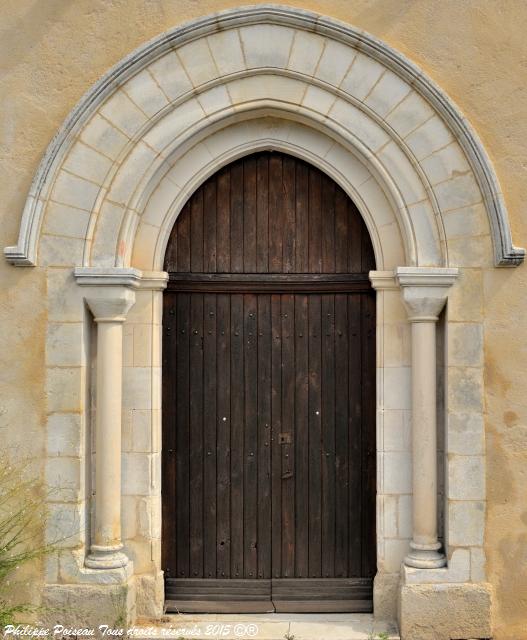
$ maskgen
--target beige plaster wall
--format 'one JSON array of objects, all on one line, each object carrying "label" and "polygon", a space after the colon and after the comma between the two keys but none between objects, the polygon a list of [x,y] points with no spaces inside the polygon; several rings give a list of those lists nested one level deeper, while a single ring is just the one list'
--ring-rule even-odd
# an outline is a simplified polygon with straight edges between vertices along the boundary
[{"label": "beige plaster wall", "polygon": [[[67,114],[85,91],[114,63],[146,40],[183,21],[240,4],[259,4],[224,0],[0,0],[0,100],[1,108],[0,205],[0,246],[15,244],[26,192],[43,151]],[[527,179],[527,40],[524,33],[527,5],[521,0],[304,0],[288,3],[336,17],[366,30],[394,46],[420,65],[459,105],[479,133],[497,169],[508,206],[514,242],[521,246],[527,246]],[[495,636],[498,640],[527,637],[527,518],[527,400],[524,358],[527,335],[527,266],[516,269],[485,271],[482,282],[474,282],[473,309],[485,316],[488,513],[485,539],[490,579],[495,588]],[[30,442],[32,453],[42,448],[46,396],[43,384],[45,299],[43,274],[37,269],[15,269],[0,260],[0,351],[4,363],[0,373],[0,440],[9,430],[9,442]]]}]

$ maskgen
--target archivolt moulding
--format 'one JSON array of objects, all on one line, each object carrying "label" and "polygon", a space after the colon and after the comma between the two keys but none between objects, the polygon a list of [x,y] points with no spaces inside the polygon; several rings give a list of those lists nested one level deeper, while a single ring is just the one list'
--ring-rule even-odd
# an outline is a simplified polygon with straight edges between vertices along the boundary
[{"label": "archivolt moulding", "polygon": [[[271,72],[277,76],[303,77],[305,83],[331,95],[335,102],[326,115],[341,102],[352,105],[373,122],[382,124],[396,146],[416,168],[422,177],[436,216],[440,218],[444,208],[438,194],[441,190],[439,177],[435,184],[425,163],[433,155],[436,160],[442,149],[429,143],[434,134],[440,140],[445,131],[449,132],[444,147],[459,145],[469,164],[469,179],[476,184],[487,214],[493,242],[495,265],[513,266],[523,262],[525,251],[513,245],[505,205],[493,167],[476,134],[451,100],[414,64],[379,40],[346,24],[306,11],[274,5],[261,5],[230,10],[194,21],[159,36],[124,59],[106,74],[80,101],[50,144],[33,180],[23,213],[17,245],[4,249],[7,260],[15,265],[32,266],[36,264],[43,219],[52,189],[81,131],[121,88],[144,70],[170,57],[183,67],[180,84],[186,87],[157,110],[164,115],[209,88],[219,87],[230,80]],[[240,41],[246,48],[243,69],[227,69],[229,60],[224,59],[224,70],[218,61],[213,62],[218,72],[215,77],[207,73],[207,63],[199,54],[210,55],[212,39],[233,31],[238,31]],[[400,132],[401,121],[409,114],[409,102],[420,100],[431,113],[430,119],[420,123],[417,138],[413,131]],[[283,29],[282,33],[289,33],[290,45],[283,63],[277,62],[280,42],[251,31],[250,44],[243,42],[243,34],[263,26]],[[155,122],[156,106],[144,104],[149,120],[128,133],[127,152],[129,156]],[[312,54],[320,48],[318,63],[309,70],[309,55],[301,55],[295,66],[291,64],[292,51],[305,37],[311,41],[303,43],[304,52]],[[347,50],[351,63],[342,78],[334,79],[335,62]],[[451,179],[456,169],[454,162],[442,156],[439,161],[443,166],[439,174],[447,172]],[[197,46],[192,56],[185,60],[184,47],[202,41],[205,47]],[[341,49],[332,53],[332,64],[324,68],[324,58],[332,46]],[[107,184],[101,179],[97,203],[104,199]],[[84,239],[89,244],[97,212],[92,212],[92,222]],[[393,94],[401,90],[400,102],[393,104]],[[112,166],[107,175],[117,173],[117,166]],[[391,117],[398,111],[398,125]],[[387,96],[391,96],[392,104],[386,105]],[[333,113],[336,120],[344,114]]]}]

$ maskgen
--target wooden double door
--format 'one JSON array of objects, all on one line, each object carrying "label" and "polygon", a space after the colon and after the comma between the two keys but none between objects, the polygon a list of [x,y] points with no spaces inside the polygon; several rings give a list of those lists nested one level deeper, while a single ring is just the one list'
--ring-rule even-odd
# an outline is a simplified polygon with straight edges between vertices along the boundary
[{"label": "wooden double door", "polygon": [[163,562],[167,611],[371,611],[372,581],[376,568],[375,511],[375,299],[368,280],[368,271],[375,267],[370,238],[361,217],[348,196],[324,174],[300,160],[279,153],[263,152],[229,164],[200,187],[183,209],[170,238],[164,266],[171,276],[164,297],[163,330]]}]

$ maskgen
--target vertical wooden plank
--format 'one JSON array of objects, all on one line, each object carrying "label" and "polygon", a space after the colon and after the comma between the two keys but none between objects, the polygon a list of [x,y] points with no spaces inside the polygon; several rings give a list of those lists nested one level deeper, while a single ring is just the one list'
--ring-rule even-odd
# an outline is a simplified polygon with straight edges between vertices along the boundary
[{"label": "vertical wooden plank", "polygon": [[176,376],[177,302],[177,295],[168,291],[163,297],[163,359],[162,404],[163,415],[162,432],[163,443],[162,454],[162,485],[163,489],[162,518],[162,534],[164,542],[162,549],[162,567],[168,577],[176,577],[176,475],[176,461],[175,457],[177,429],[176,394]]},{"label": "vertical wooden plank", "polygon": [[295,397],[295,500],[296,513],[295,524],[296,541],[295,546],[295,575],[299,578],[307,578],[309,574],[308,552],[309,546],[309,440],[308,420],[309,412],[309,374],[308,351],[309,336],[308,315],[308,295],[295,295]]},{"label": "vertical wooden plank", "polygon": [[255,273],[257,270],[256,229],[257,225],[257,191],[256,168],[256,160],[255,156],[250,156],[244,160],[244,183],[243,206],[243,230],[244,234],[243,243],[243,269],[245,273]]},{"label": "vertical wooden plank", "polygon": [[231,384],[230,379],[230,336],[231,332],[230,315],[230,294],[218,294],[217,299],[217,370],[216,374],[217,402],[217,447],[216,451],[217,465],[217,517],[216,530],[217,545],[216,549],[217,561],[217,567],[216,574],[218,578],[230,578],[230,451],[231,445],[230,432],[231,426],[230,393]]},{"label": "vertical wooden plank", "polygon": [[244,337],[243,300],[243,294],[232,294],[231,299],[231,367],[230,390],[231,416],[231,467],[230,471],[231,493],[231,578],[243,578],[243,573],[244,542],[243,537],[243,520],[244,498],[243,491],[244,469]]},{"label": "vertical wooden plank", "polygon": [[258,578],[271,578],[271,532],[272,520],[271,497],[271,451],[272,447],[271,412],[271,350],[272,338],[271,315],[271,298],[268,294],[257,295],[258,307],[258,388],[257,392],[258,414],[258,556]]},{"label": "vertical wooden plank", "polygon": [[296,199],[295,170],[296,160],[289,156],[283,156],[283,187],[282,204],[283,212],[282,271],[285,273],[290,273],[295,271],[295,203]]},{"label": "vertical wooden plank", "polygon": [[271,476],[272,480],[271,492],[272,498],[272,538],[271,542],[272,550],[272,577],[282,577],[282,556],[281,541],[282,519],[282,506],[281,453],[280,434],[282,430],[282,399],[281,395],[282,383],[282,346],[281,323],[281,301],[279,293],[271,296],[271,328],[272,334],[271,357],[271,409],[272,431],[272,450],[271,454],[272,468]]},{"label": "vertical wooden plank", "polygon": [[224,167],[217,175],[217,226],[216,230],[217,252],[216,259],[217,271],[221,273],[230,272],[231,267],[230,260],[230,255],[231,249],[230,242],[231,238],[230,227],[230,188],[231,176],[229,167]]},{"label": "vertical wooden plank", "polygon": [[321,295],[309,295],[308,309],[309,319],[309,414],[308,418],[309,432],[309,577],[321,577],[321,561],[322,557],[321,532],[321,520],[322,516],[321,493],[322,480],[321,473],[321,368]]},{"label": "vertical wooden plank", "polygon": [[171,231],[165,255],[164,262],[164,270],[168,272],[173,272],[177,270],[177,247],[178,225],[176,221]]},{"label": "vertical wooden plank", "polygon": [[335,369],[334,294],[326,294],[321,296],[322,326],[322,370],[321,374],[322,426],[322,455],[321,459],[322,473],[322,577],[333,577],[335,565],[335,398],[336,390]]},{"label": "vertical wooden plank", "polygon": [[297,161],[296,172],[295,206],[296,210],[295,241],[295,269],[297,273],[309,273],[309,169],[307,165],[301,161]]},{"label": "vertical wooden plank", "polygon": [[336,246],[335,231],[335,182],[326,176],[322,176],[321,195],[321,202],[322,214],[321,212],[322,236],[321,240],[322,248],[322,273],[335,273],[335,262],[336,258],[335,253]]},{"label": "vertical wooden plank", "polygon": [[283,187],[282,164],[282,156],[279,154],[271,154],[269,160],[269,272],[276,273],[282,272],[283,263],[282,258],[283,234],[284,223],[283,212]]},{"label": "vertical wooden plank", "polygon": [[189,341],[190,319],[190,294],[180,293],[177,297],[177,324],[178,328],[176,352],[177,363],[176,380],[177,389],[176,394],[178,411],[177,424],[176,457],[176,499],[178,507],[177,538],[176,543],[177,569],[177,577],[189,577],[190,522],[189,485],[189,419],[189,357],[190,345]]},{"label": "vertical wooden plank", "polygon": [[282,526],[282,577],[295,577],[295,463],[295,435],[294,431],[295,419],[295,406],[294,402],[295,390],[295,356],[294,349],[295,337],[294,308],[294,299],[292,295],[281,295],[282,369],[282,415],[281,448],[282,512],[281,518]]},{"label": "vertical wooden plank", "polygon": [[348,219],[348,273],[362,273],[362,225],[363,223],[360,214],[349,198],[347,199]]},{"label": "vertical wooden plank", "polygon": [[257,529],[258,509],[258,392],[257,329],[257,295],[247,294],[244,297],[244,373],[245,407],[245,432],[243,512],[244,536],[244,578],[256,578],[258,571],[258,533]]},{"label": "vertical wooden plank", "polygon": [[348,229],[349,220],[348,209],[348,198],[342,189],[336,186],[335,195],[335,225],[336,229],[335,246],[335,269],[337,273],[344,273],[348,272],[348,244],[349,240]]},{"label": "vertical wooden plank", "polygon": [[204,578],[216,578],[216,572],[216,456],[217,419],[216,406],[217,380],[216,375],[217,363],[216,294],[204,294],[204,323],[203,356],[204,368],[203,375],[204,403],[203,410],[204,432],[204,489],[203,493],[204,509],[203,517],[204,529]]},{"label": "vertical wooden plank", "polygon": [[189,399],[190,403],[189,416],[190,431],[189,436],[190,520],[190,552],[189,577],[203,577],[203,422],[203,294],[193,292],[190,296],[190,332],[189,340],[190,344],[189,363]]},{"label": "vertical wooden plank", "polygon": [[321,223],[322,217],[321,206],[321,173],[314,168],[310,167],[309,172],[309,268],[309,272],[314,273],[320,273],[322,270],[322,227]]},{"label": "vertical wooden plank", "polygon": [[348,377],[349,399],[349,497],[350,504],[349,515],[349,577],[360,576],[362,563],[361,552],[362,506],[361,484],[362,480],[361,458],[362,436],[361,432],[362,412],[362,381],[361,377],[362,363],[361,328],[361,311],[360,294],[348,294],[348,330],[349,352],[349,372]]},{"label": "vertical wooden plank", "polygon": [[204,217],[203,213],[204,201],[204,190],[202,186],[195,192],[190,201],[191,207],[191,229],[190,234],[191,256],[191,272],[203,272],[204,258],[203,259],[204,241]]},{"label": "vertical wooden plank", "polygon": [[217,225],[216,214],[217,181],[216,176],[214,176],[206,182],[203,188],[204,194],[203,210],[204,224],[204,251],[203,262],[204,260],[203,271],[211,273],[216,272],[216,241]]},{"label": "vertical wooden plank", "polygon": [[335,374],[336,382],[335,413],[335,445],[336,449],[335,464],[336,485],[335,490],[335,577],[348,577],[348,526],[350,505],[348,499],[349,486],[348,465],[348,404],[349,388],[348,383],[349,367],[347,294],[336,294],[335,299]]},{"label": "vertical wooden plank", "polygon": [[244,249],[243,245],[244,241],[244,190],[243,167],[243,161],[239,160],[231,165],[231,193],[230,197],[231,201],[230,224],[231,243],[231,272],[236,273],[242,272],[244,267],[243,258]]},{"label": "vertical wooden plank", "polygon": [[269,167],[268,154],[263,154],[257,157],[257,256],[257,272],[266,274],[269,270]]},{"label": "vertical wooden plank", "polygon": [[376,515],[375,504],[376,482],[376,450],[375,405],[375,294],[371,292],[360,296],[361,302],[362,384],[361,406],[362,410],[362,445],[361,449],[362,485],[362,554],[362,576],[373,577],[376,571],[376,555],[375,551],[376,533]]},{"label": "vertical wooden plank", "polygon": [[185,205],[179,215],[177,221],[178,228],[177,239],[177,270],[181,272],[186,272],[190,271],[190,224],[191,220],[190,215],[190,201],[185,204]]}]

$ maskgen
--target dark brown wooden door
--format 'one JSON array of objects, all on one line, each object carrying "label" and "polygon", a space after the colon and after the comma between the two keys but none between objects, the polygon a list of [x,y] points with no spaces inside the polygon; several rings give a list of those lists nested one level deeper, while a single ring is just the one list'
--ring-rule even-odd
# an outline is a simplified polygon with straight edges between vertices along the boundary
[{"label": "dark brown wooden door", "polygon": [[163,562],[168,610],[187,611],[369,611],[372,606],[372,581],[376,568],[375,515],[375,299],[366,274],[375,267],[370,238],[361,217],[348,196],[323,173],[299,160],[279,153],[264,152],[241,159],[221,170],[198,189],[181,212],[170,239],[164,264],[171,277],[164,299],[163,332]]}]

